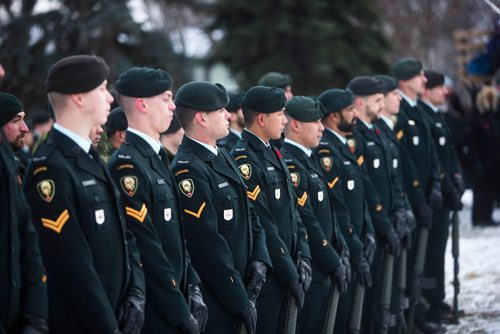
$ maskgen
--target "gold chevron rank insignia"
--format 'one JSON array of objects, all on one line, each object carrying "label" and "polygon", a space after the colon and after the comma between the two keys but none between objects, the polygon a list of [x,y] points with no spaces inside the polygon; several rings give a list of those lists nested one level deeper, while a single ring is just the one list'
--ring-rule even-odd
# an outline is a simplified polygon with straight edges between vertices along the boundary
[{"label": "gold chevron rank insignia", "polygon": [[357,160],[358,165],[361,166],[364,162],[364,157],[361,155]]},{"label": "gold chevron rank insignia", "polygon": [[58,217],[55,221],[47,218],[41,218],[42,223],[43,227],[50,229],[54,231],[59,234],[61,233],[62,229],[70,217],[69,213],[67,209],[65,209]]},{"label": "gold chevron rank insignia", "polygon": [[260,187],[258,184],[252,192],[248,191],[247,190],[247,194],[248,198],[254,201],[256,200],[261,191]]},{"label": "gold chevron rank insignia", "polygon": [[148,212],[148,210],[145,204],[143,204],[140,210],[136,210],[130,207],[125,207],[126,214],[131,217],[134,218],[140,222],[143,223]]},{"label": "gold chevron rank insignia", "polygon": [[332,189],[338,181],[339,179],[338,175],[337,177],[336,177],[330,182],[328,182],[328,185],[330,189]]},{"label": "gold chevron rank insignia", "polygon": [[195,217],[199,219],[206,205],[206,201],[205,203],[204,201],[200,207],[197,212],[192,211],[190,210],[184,209],[184,211],[185,213]]},{"label": "gold chevron rank insignia", "polygon": [[304,192],[302,196],[298,198],[298,204],[302,207],[304,206],[306,201],[308,197],[307,192]]},{"label": "gold chevron rank insignia", "polygon": [[397,139],[400,140],[403,138],[404,134],[403,130],[399,130],[396,135]]}]

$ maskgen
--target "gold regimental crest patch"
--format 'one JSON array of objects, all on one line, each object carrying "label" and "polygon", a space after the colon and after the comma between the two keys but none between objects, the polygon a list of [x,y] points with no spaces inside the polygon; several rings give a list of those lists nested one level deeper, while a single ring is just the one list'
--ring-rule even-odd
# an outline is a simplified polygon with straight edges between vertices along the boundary
[{"label": "gold regimental crest patch", "polygon": [[191,180],[193,179],[183,179],[178,185],[180,190],[183,194],[189,198],[190,198],[193,196],[194,190],[194,182]]},{"label": "gold regimental crest patch", "polygon": [[120,185],[126,194],[130,196],[130,197],[134,196],[138,186],[138,182],[137,177],[128,175],[130,176],[125,176],[120,179]]},{"label": "gold regimental crest patch", "polygon": [[37,184],[37,188],[38,192],[42,199],[48,203],[50,203],[54,197],[55,193],[55,185],[53,181],[54,180],[47,179],[42,181]]},{"label": "gold regimental crest patch", "polygon": [[245,180],[248,180],[250,177],[252,173],[252,169],[250,164],[243,164],[238,167],[241,175]]},{"label": "gold regimental crest patch", "polygon": [[326,170],[328,172],[332,169],[333,161],[332,157],[322,157],[320,160],[321,165],[325,171]]}]

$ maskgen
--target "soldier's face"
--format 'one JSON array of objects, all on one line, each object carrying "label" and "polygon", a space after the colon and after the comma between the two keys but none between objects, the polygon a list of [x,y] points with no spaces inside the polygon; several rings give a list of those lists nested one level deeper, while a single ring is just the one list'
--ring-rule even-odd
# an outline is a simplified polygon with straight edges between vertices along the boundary
[{"label": "soldier's face", "polygon": [[231,116],[229,112],[224,108],[215,111],[209,112],[203,112],[203,118],[207,126],[206,130],[212,139],[217,140],[224,137],[228,135],[229,131],[228,132],[229,124],[229,120]]},{"label": "soldier's face", "polygon": [[365,98],[365,108],[364,113],[366,117],[369,121],[373,122],[378,118],[384,107],[384,98],[383,94],[380,93],[378,94],[371,95]]},{"label": "soldier's face", "polygon": [[175,109],[175,105],[173,101],[173,95],[171,90],[167,90],[161,94],[148,98],[144,98],[144,102],[146,103],[148,110],[151,114],[151,123],[157,133],[160,133],[166,131],[170,125],[173,117],[173,112]]},{"label": "soldier's face", "polygon": [[414,93],[417,94],[422,94],[425,90],[425,84],[427,80],[422,70],[419,74],[407,81],[407,85],[409,90]]},{"label": "soldier's face", "polygon": [[313,148],[318,146],[324,130],[324,127],[320,120],[312,122],[299,122],[301,138],[303,140],[302,144],[307,147]]},{"label": "soldier's face", "polygon": [[281,110],[276,112],[265,114],[263,115],[265,122],[265,129],[266,133],[270,139],[279,139],[283,131],[284,127],[288,122],[287,118],[286,118],[284,110]]},{"label": "soldier's face", "polygon": [[402,98],[400,94],[399,94],[397,90],[393,90],[393,91],[387,93],[384,98],[384,111],[383,113],[388,116],[397,114],[399,113],[400,103]]},{"label": "soldier's face", "polygon": [[345,132],[352,132],[353,130],[354,123],[354,119],[356,116],[356,110],[354,105],[351,105],[351,106],[344,108],[339,114],[338,128],[342,131]]},{"label": "soldier's face", "polygon": [[426,95],[431,103],[436,106],[440,106],[445,104],[446,102],[446,97],[448,93],[448,89],[443,85],[432,88],[426,91]]},{"label": "soldier's face", "polygon": [[25,112],[19,112],[16,116],[2,127],[4,133],[7,141],[9,142],[14,151],[16,151],[24,147],[26,137],[29,131],[29,130],[24,120]]},{"label": "soldier's face", "polygon": [[110,106],[114,99],[113,97],[107,89],[107,79],[101,85],[94,89],[88,92],[80,94],[82,95],[84,101],[84,105],[91,116],[94,125],[96,126],[101,124],[105,124],[110,111]]}]

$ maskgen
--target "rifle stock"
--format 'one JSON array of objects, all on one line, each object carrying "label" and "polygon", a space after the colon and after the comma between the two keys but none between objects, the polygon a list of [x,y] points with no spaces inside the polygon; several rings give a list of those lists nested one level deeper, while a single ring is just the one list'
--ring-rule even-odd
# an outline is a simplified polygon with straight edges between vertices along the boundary
[{"label": "rifle stock", "polygon": [[452,215],[452,254],[454,262],[454,273],[453,282],[454,290],[453,305],[452,314],[454,323],[458,324],[459,322],[458,294],[460,293],[460,284],[458,275],[459,273],[459,230],[460,224],[458,211],[454,211]]}]

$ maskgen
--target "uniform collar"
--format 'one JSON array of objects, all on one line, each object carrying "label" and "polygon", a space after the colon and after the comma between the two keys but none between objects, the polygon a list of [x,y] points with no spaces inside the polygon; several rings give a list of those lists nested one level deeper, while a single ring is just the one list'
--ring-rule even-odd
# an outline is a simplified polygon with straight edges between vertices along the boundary
[{"label": "uniform collar", "polygon": [[398,88],[398,91],[402,98],[413,108],[417,106],[417,100],[413,100],[411,99],[400,90]]},{"label": "uniform collar", "polygon": [[347,139],[343,136],[339,134],[333,130],[329,128],[326,128],[327,131],[329,131],[333,134],[345,145],[347,144]]},{"label": "uniform collar", "polygon": [[201,145],[207,149],[212,153],[215,155],[219,154],[218,153],[218,149],[215,147],[211,146],[207,144],[194,139],[186,135],[186,137],[195,142]]},{"label": "uniform collar", "polygon": [[127,131],[129,131],[140,137],[150,145],[154,152],[158,154],[161,148],[161,143],[148,135],[140,131],[130,127],[129,128],[128,126]]},{"label": "uniform collar", "polygon": [[372,130],[373,128],[373,124],[369,123],[366,122],[359,118],[357,118],[357,121],[359,121],[365,125],[369,130]]},{"label": "uniform collar", "polygon": [[263,141],[260,137],[251,131],[247,128],[243,128],[245,129],[243,130],[248,132],[260,140],[264,145],[264,146],[269,147],[270,147],[270,145],[268,141],[267,143]]},{"label": "uniform collar", "polygon": [[312,151],[312,150],[290,139],[286,138],[284,139],[285,143],[288,143],[294,146],[295,146],[301,150],[309,157],[311,157]]},{"label": "uniform collar", "polygon": [[388,117],[384,115],[381,115],[380,118],[383,122],[385,122],[388,127],[392,130],[394,130],[394,124],[392,120]]},{"label": "uniform collar", "polygon": [[439,109],[431,103],[423,100],[421,98],[420,100],[421,102],[430,108],[433,112],[438,113],[439,113]]},{"label": "uniform collar", "polygon": [[241,138],[241,132],[238,131],[232,128],[229,128],[229,131],[238,137]]},{"label": "uniform collar", "polygon": [[89,153],[91,147],[91,143],[89,139],[88,138],[84,138],[80,136],[72,131],[64,127],[57,123],[54,123],[54,128],[63,134],[68,137],[87,153]]}]

